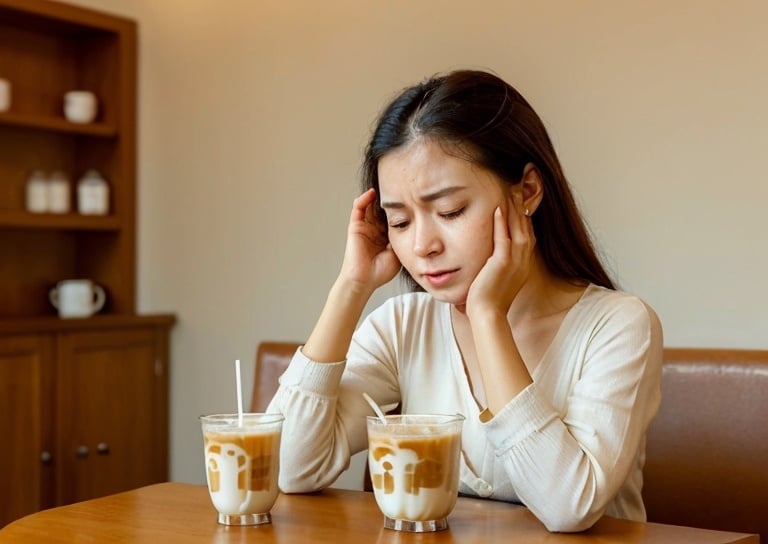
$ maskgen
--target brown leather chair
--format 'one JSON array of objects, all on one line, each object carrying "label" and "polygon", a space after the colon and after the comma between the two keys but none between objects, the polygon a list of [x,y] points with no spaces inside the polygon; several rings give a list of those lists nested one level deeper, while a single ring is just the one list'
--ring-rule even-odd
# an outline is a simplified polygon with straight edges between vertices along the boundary
[{"label": "brown leather chair", "polygon": [[763,542],[768,542],[768,351],[748,350],[666,348],[664,352],[661,409],[651,425],[648,433],[643,495],[649,521],[739,532],[759,533]]},{"label": "brown leather chair", "polygon": [[294,342],[284,342],[266,341],[259,344],[256,354],[255,368],[251,402],[251,412],[263,412],[278,389],[278,379],[284,373],[297,349],[301,344]]}]

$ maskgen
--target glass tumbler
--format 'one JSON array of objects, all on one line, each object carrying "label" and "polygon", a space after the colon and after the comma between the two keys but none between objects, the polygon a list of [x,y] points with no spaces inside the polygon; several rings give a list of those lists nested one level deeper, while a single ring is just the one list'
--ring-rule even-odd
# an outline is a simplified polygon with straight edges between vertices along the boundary
[{"label": "glass tumbler", "polygon": [[257,525],[271,522],[270,511],[278,496],[279,448],[284,417],[280,414],[245,413],[241,421],[237,414],[221,414],[201,416],[207,481],[209,493],[213,504],[218,513],[218,523],[225,525]]},{"label": "glass tumbler", "polygon": [[384,527],[396,530],[415,532],[429,532],[448,528],[447,517],[454,508],[458,494],[461,446],[461,431],[464,417],[460,415],[409,415],[385,415],[385,422],[378,417],[367,417],[368,445],[368,460],[375,498],[378,506],[384,515]]}]

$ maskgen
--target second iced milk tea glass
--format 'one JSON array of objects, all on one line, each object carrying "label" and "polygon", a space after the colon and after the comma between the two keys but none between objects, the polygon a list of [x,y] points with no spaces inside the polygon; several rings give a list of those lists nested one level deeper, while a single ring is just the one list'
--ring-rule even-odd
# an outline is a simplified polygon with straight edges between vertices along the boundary
[{"label": "second iced milk tea glass", "polygon": [[386,423],[378,417],[367,417],[368,445],[368,459],[375,499],[384,516],[384,526],[391,529],[415,532],[426,532],[442,530],[448,528],[447,517],[455,505],[458,494],[461,441],[461,431],[464,417],[460,415],[385,415]]}]

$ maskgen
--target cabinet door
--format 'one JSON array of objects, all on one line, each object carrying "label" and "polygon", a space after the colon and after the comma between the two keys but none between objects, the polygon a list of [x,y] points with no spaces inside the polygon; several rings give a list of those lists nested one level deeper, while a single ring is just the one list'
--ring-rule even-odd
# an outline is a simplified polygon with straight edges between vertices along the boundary
[{"label": "cabinet door", "polygon": [[52,506],[53,465],[52,461],[53,443],[52,399],[53,341],[51,335],[0,336],[0,436],[2,440],[0,450],[0,527],[17,518],[44,508]]},{"label": "cabinet door", "polygon": [[150,327],[127,329],[63,333],[58,339],[58,404],[57,425],[59,468],[57,494],[60,505],[122,491],[167,480],[167,348],[166,331]]}]

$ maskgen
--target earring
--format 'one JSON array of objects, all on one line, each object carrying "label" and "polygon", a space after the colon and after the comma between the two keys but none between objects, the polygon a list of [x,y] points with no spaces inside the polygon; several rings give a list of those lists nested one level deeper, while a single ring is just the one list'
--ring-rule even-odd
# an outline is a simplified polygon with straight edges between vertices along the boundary
[{"label": "earring", "polygon": [[531,215],[529,209],[526,207],[524,211],[524,215],[527,217],[529,217]]}]

